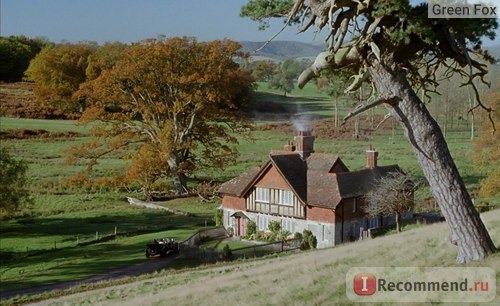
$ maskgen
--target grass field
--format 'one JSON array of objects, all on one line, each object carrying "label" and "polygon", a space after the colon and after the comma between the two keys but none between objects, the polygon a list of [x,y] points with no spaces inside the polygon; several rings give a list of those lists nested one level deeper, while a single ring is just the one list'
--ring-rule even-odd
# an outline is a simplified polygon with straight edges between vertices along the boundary
[{"label": "grass field", "polygon": [[[107,190],[90,190],[71,188],[65,185],[65,180],[68,176],[82,171],[84,164],[68,165],[64,162],[66,148],[89,140],[89,128],[72,121],[6,118],[2,117],[0,121],[0,129],[42,129],[52,132],[78,132],[78,136],[67,138],[39,138],[2,140],[2,145],[8,148],[14,156],[26,160],[29,167],[30,188],[34,199],[33,206],[23,211],[22,217],[2,221],[0,243],[0,292],[50,283],[81,278],[112,269],[145,260],[143,252],[145,243],[158,235],[169,236],[182,240],[207,224],[211,224],[214,210],[220,203],[216,201],[205,204],[194,198],[178,199],[160,204],[193,213],[193,217],[178,216],[159,211],[134,208],[127,203],[126,196],[142,197],[135,189]],[[339,154],[346,165],[353,170],[363,168],[365,161],[365,149],[372,143],[379,152],[379,165],[398,164],[406,171],[417,176],[422,176],[410,147],[401,130],[396,128],[392,138],[391,130],[384,129],[376,131],[366,140],[338,139],[334,140],[318,137],[315,143],[316,152]],[[189,183],[192,187],[198,182],[204,180],[223,182],[230,179],[251,167],[264,163],[272,149],[280,149],[288,139],[294,139],[292,135],[273,129],[252,131],[252,140],[241,138],[238,147],[240,154],[237,164],[221,169],[200,170],[195,173]],[[270,121],[289,121],[291,117],[301,114],[314,119],[331,117],[333,109],[331,99],[308,84],[304,91],[294,91],[286,98],[279,93],[259,92],[260,98],[280,105],[289,110]],[[459,169],[470,191],[475,194],[482,175],[473,168],[471,160],[471,143],[467,130],[462,128],[448,131],[447,141]],[[111,155],[101,160],[95,168],[97,177],[106,177],[123,171],[128,162],[117,155]],[[500,205],[500,198],[476,198],[476,205],[487,202],[493,205]],[[424,188],[416,194],[418,202],[430,197],[429,188]],[[268,124],[270,116],[263,119],[255,118],[258,124]],[[350,106],[344,105],[340,113],[345,114]],[[109,237],[94,242],[97,233],[98,238]],[[90,243],[86,245],[76,245],[84,242]],[[114,237],[115,228],[118,235]]]},{"label": "grass field", "polygon": [[[225,305],[230,301],[235,304],[254,305],[320,305],[351,304],[346,295],[346,274],[351,267],[436,267],[453,267],[457,249],[449,242],[447,226],[444,222],[374,239],[347,244],[332,248],[271,258],[214,265],[181,271],[171,269],[131,283],[66,296],[49,301],[51,305],[174,305]],[[500,209],[483,213],[482,217],[497,246],[500,244]],[[485,261],[466,265],[470,267],[490,267],[494,269],[498,279],[500,272],[500,253],[491,256]],[[498,305],[500,301],[500,287],[497,283],[496,297],[490,305]]]}]

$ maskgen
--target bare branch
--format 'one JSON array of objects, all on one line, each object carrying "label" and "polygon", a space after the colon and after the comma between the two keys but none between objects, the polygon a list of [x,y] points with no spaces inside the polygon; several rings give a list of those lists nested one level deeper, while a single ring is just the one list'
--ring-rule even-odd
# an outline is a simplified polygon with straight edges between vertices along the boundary
[{"label": "bare branch", "polygon": [[367,110],[384,103],[390,104],[394,104],[397,100],[394,98],[388,99],[384,98],[380,98],[380,99],[374,101],[368,104],[361,104],[357,106],[354,110],[349,113],[343,118],[343,122],[342,125],[344,125],[348,119],[349,119]]}]

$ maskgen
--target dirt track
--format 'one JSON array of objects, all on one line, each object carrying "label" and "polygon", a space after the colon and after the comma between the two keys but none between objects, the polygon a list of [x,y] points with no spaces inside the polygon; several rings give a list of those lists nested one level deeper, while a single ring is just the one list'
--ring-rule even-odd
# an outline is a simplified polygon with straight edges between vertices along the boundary
[{"label": "dirt track", "polygon": [[160,270],[173,261],[176,257],[161,258],[157,256],[146,261],[127,267],[115,270],[90,277],[84,279],[53,284],[37,287],[23,289],[0,293],[0,300],[7,299],[19,295],[31,295],[50,291],[63,290],[84,284],[96,283],[102,281],[113,280],[125,277],[135,276]]},{"label": "dirt track", "polygon": [[[30,295],[57,290],[63,290],[84,284],[95,283],[108,280],[113,280],[125,277],[135,276],[156,271],[163,268],[173,261],[175,257],[162,258],[156,257],[143,262],[127,267],[100,274],[84,279],[53,284],[37,287],[23,289],[0,293],[0,300],[7,299],[19,295]],[[150,203],[137,200],[138,199],[129,198],[129,203],[132,205],[141,206],[152,209],[164,209],[168,210],[168,208]]]}]

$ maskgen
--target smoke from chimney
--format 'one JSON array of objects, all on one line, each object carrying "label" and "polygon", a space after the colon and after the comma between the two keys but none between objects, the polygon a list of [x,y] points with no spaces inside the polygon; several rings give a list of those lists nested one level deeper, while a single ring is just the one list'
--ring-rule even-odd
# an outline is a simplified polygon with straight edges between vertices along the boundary
[{"label": "smoke from chimney", "polygon": [[298,131],[308,131],[312,130],[312,125],[310,116],[304,115],[303,115],[291,119],[293,125],[295,130]]}]

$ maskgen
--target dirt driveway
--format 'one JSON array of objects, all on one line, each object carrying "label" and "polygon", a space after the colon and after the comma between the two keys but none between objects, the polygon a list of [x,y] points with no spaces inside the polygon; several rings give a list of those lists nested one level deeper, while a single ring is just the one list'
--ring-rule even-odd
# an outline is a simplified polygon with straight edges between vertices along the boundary
[{"label": "dirt driveway", "polygon": [[19,295],[30,295],[37,294],[49,291],[68,289],[79,285],[99,282],[101,281],[114,280],[119,279],[124,277],[135,276],[160,270],[165,267],[175,259],[175,255],[170,257],[163,258],[157,257],[151,258],[147,261],[123,268],[100,274],[84,279],[35,287],[0,293],[0,300],[7,299]]},{"label": "dirt driveway", "polygon": [[[161,257],[154,257],[147,261],[143,262],[127,267],[96,275],[85,279],[65,282],[42,286],[23,289],[0,293],[0,300],[7,299],[19,295],[29,295],[36,294],[48,291],[59,290],[63,290],[80,285],[85,284],[94,283],[102,281],[119,279],[124,277],[135,276],[160,270],[173,261],[176,257],[159,258]],[[170,211],[170,209],[165,207],[148,202],[141,201],[130,197],[127,199],[131,205],[141,206],[152,209],[161,209]]]}]

